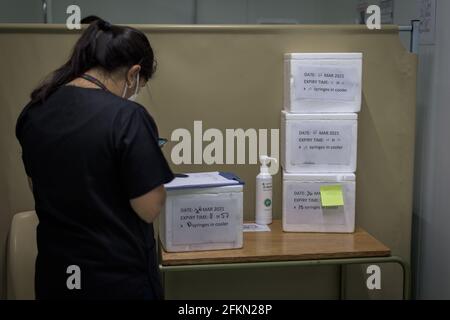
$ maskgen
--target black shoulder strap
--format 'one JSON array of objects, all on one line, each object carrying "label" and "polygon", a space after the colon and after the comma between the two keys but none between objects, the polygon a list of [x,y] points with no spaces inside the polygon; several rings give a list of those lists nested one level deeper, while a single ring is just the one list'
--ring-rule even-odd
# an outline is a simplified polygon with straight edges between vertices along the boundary
[{"label": "black shoulder strap", "polygon": [[108,90],[104,84],[94,77],[90,75],[86,74],[84,74],[80,77],[98,86],[102,89],[106,91],[108,91]]}]

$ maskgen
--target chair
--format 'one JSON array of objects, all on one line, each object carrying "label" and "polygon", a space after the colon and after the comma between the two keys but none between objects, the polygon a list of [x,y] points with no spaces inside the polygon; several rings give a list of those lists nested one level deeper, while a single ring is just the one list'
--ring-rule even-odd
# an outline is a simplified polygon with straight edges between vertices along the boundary
[{"label": "chair", "polygon": [[36,229],[38,222],[38,218],[35,211],[29,211],[16,214],[13,218],[9,234],[7,252],[7,299],[30,300],[35,299],[34,288],[35,261],[37,254]]}]

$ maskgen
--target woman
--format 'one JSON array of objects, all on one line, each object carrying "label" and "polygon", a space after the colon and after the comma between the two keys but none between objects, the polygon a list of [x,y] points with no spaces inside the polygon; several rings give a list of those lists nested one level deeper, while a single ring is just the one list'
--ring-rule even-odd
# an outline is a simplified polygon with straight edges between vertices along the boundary
[{"label": "woman", "polygon": [[153,119],[142,106],[132,101],[154,73],[154,53],[144,33],[129,27],[114,26],[100,19],[88,27],[77,42],[68,61],[31,93],[31,101],[24,109],[17,122],[16,135],[22,147],[24,164],[35,199],[35,206],[39,221],[37,232],[38,255],[36,263],[35,288],[37,299],[65,298],[100,299],[158,299],[162,297],[158,275],[152,222],[158,215],[165,201],[164,184],[172,180],[173,175],[158,145],[158,132]]}]

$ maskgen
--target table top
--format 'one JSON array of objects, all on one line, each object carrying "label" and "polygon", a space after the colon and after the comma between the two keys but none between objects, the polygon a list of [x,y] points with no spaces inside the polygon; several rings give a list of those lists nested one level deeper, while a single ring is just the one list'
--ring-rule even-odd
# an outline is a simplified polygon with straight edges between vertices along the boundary
[{"label": "table top", "polygon": [[274,220],[270,226],[271,232],[244,232],[244,248],[237,249],[208,251],[184,252],[173,253],[164,251],[160,244],[161,264],[165,266],[229,263],[267,262],[282,261],[291,261],[352,258],[385,257],[391,254],[390,249],[361,228],[357,228],[354,234],[316,233],[287,233],[282,231],[282,225],[280,220]]}]

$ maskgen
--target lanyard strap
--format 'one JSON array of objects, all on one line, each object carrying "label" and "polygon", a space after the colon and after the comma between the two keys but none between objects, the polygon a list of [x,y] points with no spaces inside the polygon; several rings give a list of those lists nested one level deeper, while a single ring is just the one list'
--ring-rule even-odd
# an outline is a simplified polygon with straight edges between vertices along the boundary
[{"label": "lanyard strap", "polygon": [[99,81],[99,80],[92,76],[87,74],[84,74],[80,76],[80,77],[96,85],[102,89],[106,91],[109,91],[104,84]]}]

